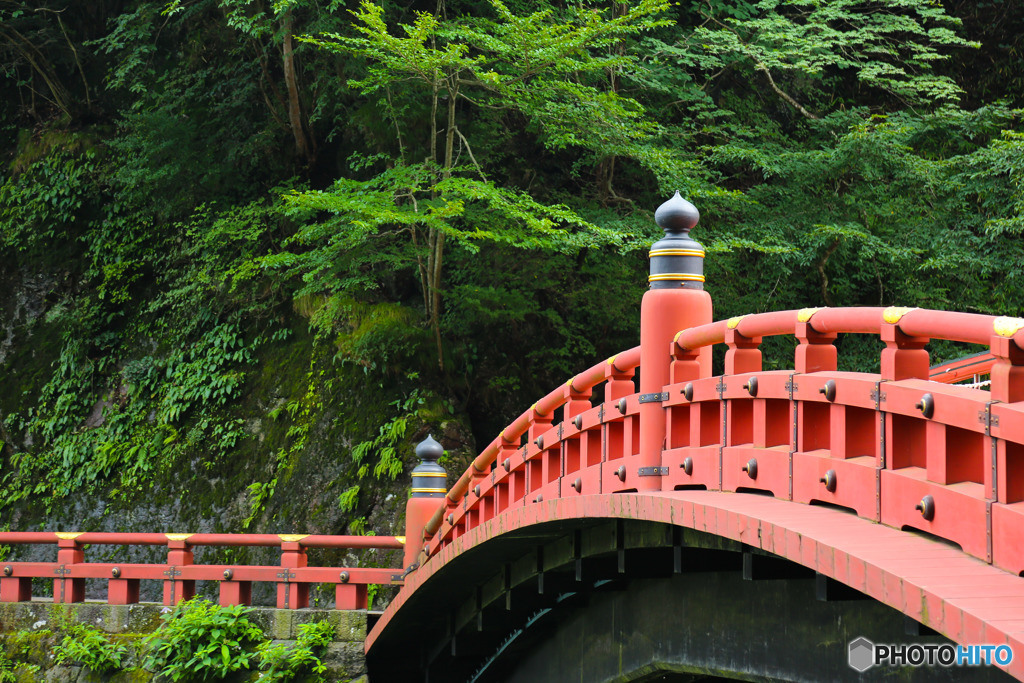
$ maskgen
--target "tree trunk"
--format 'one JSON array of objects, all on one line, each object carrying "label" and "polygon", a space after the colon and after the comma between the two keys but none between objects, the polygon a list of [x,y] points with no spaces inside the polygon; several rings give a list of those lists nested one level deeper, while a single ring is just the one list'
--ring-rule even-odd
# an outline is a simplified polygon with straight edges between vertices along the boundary
[{"label": "tree trunk", "polygon": [[293,33],[294,18],[290,9],[284,15],[283,71],[287,87],[288,99],[288,112],[289,122],[295,142],[297,156],[307,166],[311,166],[315,160],[316,149],[313,141],[308,131],[308,126],[303,115],[299,94],[294,56]]}]

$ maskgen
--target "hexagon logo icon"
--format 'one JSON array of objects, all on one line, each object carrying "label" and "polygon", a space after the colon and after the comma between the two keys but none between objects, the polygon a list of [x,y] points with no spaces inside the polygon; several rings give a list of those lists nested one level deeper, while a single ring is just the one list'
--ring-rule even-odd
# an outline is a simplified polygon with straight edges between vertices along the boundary
[{"label": "hexagon logo icon", "polygon": [[850,667],[859,672],[863,672],[870,668],[874,665],[874,644],[870,641],[863,637],[859,637],[849,643],[848,652],[848,662]]}]

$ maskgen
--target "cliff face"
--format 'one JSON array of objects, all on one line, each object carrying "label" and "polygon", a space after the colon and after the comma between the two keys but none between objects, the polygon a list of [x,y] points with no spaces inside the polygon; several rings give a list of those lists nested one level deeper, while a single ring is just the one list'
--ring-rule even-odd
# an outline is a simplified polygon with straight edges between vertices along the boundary
[{"label": "cliff face", "polygon": [[[173,352],[163,338],[139,335],[118,348],[118,359],[92,377],[98,386],[75,411],[75,450],[53,445],[67,434],[40,429],[37,416],[63,398],[51,395],[59,372],[67,366],[69,340],[58,314],[71,298],[60,274],[35,272],[9,263],[0,268],[0,374],[5,378],[0,400],[3,457],[0,472],[0,529],[18,530],[157,532],[221,532],[404,535],[404,507],[414,461],[413,446],[430,431],[449,448],[450,472],[460,471],[473,449],[465,416],[456,415],[429,390],[336,357],[343,337],[319,338],[309,330],[308,319],[286,302],[278,306],[278,338],[259,345],[248,361],[236,364],[239,382],[235,395],[214,410],[196,409],[166,421],[159,402],[132,386],[131,368],[142,360],[156,364]],[[313,551],[310,565],[401,565],[400,551]],[[196,551],[196,561],[277,564],[276,550],[203,548]],[[88,548],[86,559],[126,562],[156,561],[163,549],[99,547]],[[135,430],[116,433],[130,445],[109,467],[103,464],[113,448],[111,425],[142,408],[148,413]],[[55,551],[51,546],[0,548],[6,559],[52,561]],[[313,604],[327,605],[333,598],[332,591],[312,592]],[[271,585],[253,591],[257,604],[271,601]],[[89,581],[89,597],[102,597],[105,586]],[[158,586],[143,586],[143,599],[157,599]],[[93,350],[86,350],[80,364],[97,363]],[[66,463],[69,453],[79,453],[80,465]],[[88,471],[90,477],[71,482],[79,471]],[[45,595],[48,588],[39,584],[36,595]]]}]

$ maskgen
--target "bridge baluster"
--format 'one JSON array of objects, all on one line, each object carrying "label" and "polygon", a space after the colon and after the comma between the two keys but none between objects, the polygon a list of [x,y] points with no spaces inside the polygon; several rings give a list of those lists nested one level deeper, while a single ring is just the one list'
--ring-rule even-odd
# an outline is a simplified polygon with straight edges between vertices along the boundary
[{"label": "bridge baluster", "polygon": [[186,540],[192,534],[167,534],[168,538],[167,546],[168,550],[167,561],[167,569],[162,573],[166,578],[163,582],[163,605],[173,606],[182,601],[192,598],[195,592],[195,580],[179,580],[182,573],[180,568],[194,564],[193,550]]},{"label": "bridge baluster", "polygon": [[1024,319],[1010,318],[999,318],[994,325],[995,334],[991,338],[990,346],[992,355],[997,359],[991,370],[991,400],[1009,403],[1024,401],[1024,352],[1013,337],[1024,328]]},{"label": "bridge baluster", "polygon": [[545,434],[552,428],[554,414],[541,414],[534,405],[532,412],[532,417],[528,431],[527,460],[525,467],[527,502],[534,502],[546,483],[554,481],[560,476],[560,446],[554,449],[551,436],[547,436],[548,443],[544,442]]},{"label": "bridge baluster", "polygon": [[224,580],[219,582],[219,604],[223,606],[238,605],[251,605],[251,591],[252,581],[247,581],[233,580],[233,570],[226,570],[223,572]]},{"label": "bridge baluster", "polygon": [[[573,379],[567,383],[565,390],[566,403],[564,409],[563,426],[565,434],[562,447],[563,457],[563,476],[574,475],[586,464],[583,449],[585,445],[582,431],[576,425],[576,418],[580,417],[580,426],[582,426],[582,415],[593,407],[590,399],[593,392],[589,388],[584,391],[578,391],[573,388]],[[562,490],[564,495],[566,487],[563,483]],[[570,425],[578,430],[574,431]]]},{"label": "bridge baluster", "polygon": [[136,578],[120,578],[120,568],[116,568],[112,570],[113,578],[108,579],[108,603],[112,605],[122,605],[135,604],[139,602],[140,580]]},{"label": "bridge baluster", "polygon": [[[4,567],[4,574],[0,579],[0,602],[28,602],[32,600],[31,577],[17,576],[7,576],[7,567]],[[11,569],[13,573],[13,566]]]},{"label": "bridge baluster", "polygon": [[280,563],[282,570],[277,576],[283,580],[277,583],[277,608],[282,609],[296,609],[308,607],[308,599],[309,587],[307,583],[291,581],[295,578],[295,573],[289,570],[308,566],[308,560],[306,550],[298,541],[282,541],[281,546],[282,553]]},{"label": "bridge baluster", "polygon": [[508,509],[512,502],[516,499],[514,491],[514,476],[512,472],[513,458],[517,456],[518,444],[506,440],[503,433],[498,447],[495,492],[495,513],[500,513]]},{"label": "bridge baluster", "polygon": [[996,361],[991,370],[991,402],[988,407],[987,423],[996,447],[995,500],[991,511],[993,563],[1015,573],[1024,572],[1024,351],[1021,347],[1024,320],[1015,318],[1000,318],[995,321],[990,346]]},{"label": "bridge baluster", "polygon": [[891,307],[884,310],[880,334],[882,340],[886,345],[881,354],[881,376],[883,380],[899,380],[912,378],[929,379],[929,354],[924,348],[930,340],[926,337],[911,336],[904,333],[899,326],[900,319],[915,309]]},{"label": "bridge baluster", "polygon": [[727,348],[725,359],[725,375],[731,375],[758,372],[762,371],[762,353],[759,348],[762,338],[758,337],[749,338],[740,333],[737,327],[743,318],[733,318],[728,322],[725,334],[725,341]]},{"label": "bridge baluster", "polygon": [[795,351],[794,368],[797,373],[807,373],[823,371],[835,371],[837,367],[837,350],[833,344],[837,337],[836,333],[821,333],[814,329],[811,322],[814,315],[819,309],[803,309],[797,313],[797,322],[795,328],[795,336],[798,341],[798,345]]},{"label": "bridge baluster", "polygon": [[81,533],[58,533],[58,566],[55,571],[58,577],[54,580],[54,603],[72,603],[83,602],[85,598],[85,578],[66,578],[72,572],[72,565],[84,563],[84,551],[76,539]]}]

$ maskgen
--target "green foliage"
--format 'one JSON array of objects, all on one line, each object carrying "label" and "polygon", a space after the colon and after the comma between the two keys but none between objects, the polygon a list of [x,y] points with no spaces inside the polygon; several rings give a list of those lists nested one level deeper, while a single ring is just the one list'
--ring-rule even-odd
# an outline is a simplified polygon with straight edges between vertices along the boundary
[{"label": "green foliage", "polygon": [[934,72],[934,64],[949,58],[948,49],[954,46],[978,46],[956,35],[961,22],[948,14],[940,4],[923,0],[879,0],[867,3],[856,0],[834,0],[827,2],[812,0],[762,0],[744,17],[709,16],[711,26],[703,26],[694,32],[692,40],[721,61],[704,62],[704,68],[723,68],[738,60],[745,60],[777,89],[773,78],[792,74],[795,82],[817,85],[832,74],[848,72],[860,83],[886,92],[908,104],[930,106],[936,103],[956,101],[963,93],[951,77]]},{"label": "green foliage", "polygon": [[33,631],[21,630],[6,635],[0,642],[0,683],[16,683],[21,680],[25,680],[24,675],[37,678],[41,667],[37,664],[28,663],[33,651],[32,643],[52,636],[52,631],[45,629],[38,629]]},{"label": "green foliage", "polygon": [[15,672],[17,665],[10,659],[4,651],[0,650],[0,683],[17,683],[17,676]]},{"label": "green foliage", "polygon": [[173,681],[207,680],[223,678],[231,673],[249,669],[256,656],[252,647],[263,640],[263,633],[245,616],[252,610],[243,606],[219,606],[198,597],[181,603],[172,611],[162,616],[163,623],[159,629],[145,639],[145,644],[148,654],[144,666]]},{"label": "green foliage", "polygon": [[99,193],[95,178],[98,168],[97,155],[93,149],[79,155],[62,149],[56,149],[43,158],[32,164],[26,172],[8,177],[0,187],[0,247],[21,252],[29,251],[39,254],[57,243],[75,243],[80,237],[80,216],[97,201]]},{"label": "green foliage", "polygon": [[128,649],[123,645],[113,643],[105,633],[93,627],[76,622],[70,622],[61,627],[65,634],[61,643],[55,647],[53,653],[57,663],[75,663],[87,667],[97,673],[113,672],[122,669]]},{"label": "green foliage", "polygon": [[[355,4],[226,0],[94,4],[47,0],[0,5],[0,150],[0,283],[12,294],[1,307],[0,360],[7,384],[0,397],[3,441],[0,508],[57,508],[62,498],[89,493],[128,505],[178,468],[218,477],[259,447],[262,467],[232,481],[231,500],[248,497],[233,525],[252,529],[279,512],[305,457],[336,434],[338,479],[327,494],[332,523],[365,532],[381,486],[396,479],[410,459],[409,439],[425,425],[467,420],[477,443],[485,442],[535,398],[590,363],[635,344],[647,246],[658,234],[649,214],[672,190],[681,189],[703,213],[694,235],[708,250],[706,269],[717,316],[816,305],[911,305],[1021,315],[1024,289],[1021,9],[1010,3],[937,3],[924,0],[717,0],[596,4],[477,2]],[[878,357],[871,343],[851,336],[839,340],[842,367],[869,369]],[[263,365],[295,327],[296,316],[309,322],[314,341],[292,356]],[[766,365],[787,363],[788,342],[766,342]],[[338,405],[355,381],[371,408]]]},{"label": "green foliage", "polygon": [[299,625],[298,636],[294,645],[274,644],[269,641],[260,644],[257,651],[260,659],[260,680],[279,681],[291,681],[305,674],[312,676],[311,680],[320,681],[326,680],[323,676],[326,668],[317,656],[334,640],[334,628],[327,620]]}]

